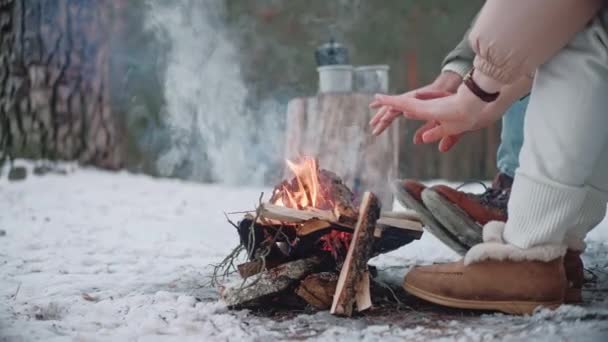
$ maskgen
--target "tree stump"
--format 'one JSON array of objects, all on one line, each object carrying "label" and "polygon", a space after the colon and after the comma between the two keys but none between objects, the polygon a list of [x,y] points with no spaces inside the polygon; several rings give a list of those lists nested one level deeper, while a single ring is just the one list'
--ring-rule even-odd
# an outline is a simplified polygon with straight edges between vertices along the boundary
[{"label": "tree stump", "polygon": [[374,96],[370,94],[351,93],[353,94],[320,94],[315,97],[293,99],[288,106],[287,114],[285,158],[292,160],[303,155],[309,155],[318,158],[320,167],[335,172],[356,195],[366,191],[372,191],[387,205],[392,204],[392,194],[390,190],[390,181],[398,176],[398,148],[399,144],[398,125],[391,125],[384,134],[376,137],[372,136],[369,123],[374,113],[368,106]]}]

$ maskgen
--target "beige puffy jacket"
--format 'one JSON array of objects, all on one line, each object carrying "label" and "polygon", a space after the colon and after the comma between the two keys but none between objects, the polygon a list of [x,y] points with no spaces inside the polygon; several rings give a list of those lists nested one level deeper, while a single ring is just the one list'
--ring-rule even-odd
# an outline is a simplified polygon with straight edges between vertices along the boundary
[{"label": "beige puffy jacket", "polygon": [[476,20],[469,34],[469,42],[476,55],[474,61],[474,67],[481,73],[502,84],[510,84],[524,76],[533,74],[537,67],[544,63],[568,43],[576,33],[584,28],[605,3],[604,0],[487,0]]}]

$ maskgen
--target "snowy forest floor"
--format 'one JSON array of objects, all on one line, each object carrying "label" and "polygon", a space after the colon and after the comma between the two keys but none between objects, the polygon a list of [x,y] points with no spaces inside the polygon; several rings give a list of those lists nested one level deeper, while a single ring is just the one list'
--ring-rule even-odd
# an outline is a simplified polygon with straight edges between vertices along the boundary
[{"label": "snowy forest floor", "polygon": [[[162,341],[167,340],[194,341],[349,340],[389,341],[442,339],[483,340],[608,340],[608,219],[588,236],[588,249],[584,257],[587,275],[595,280],[584,290],[585,304],[580,306],[565,305],[555,311],[541,310],[530,316],[519,317],[500,314],[443,309],[406,296],[402,307],[384,308],[350,319],[337,318],[326,313],[258,314],[247,311],[229,311],[218,299],[217,290],[209,285],[211,265],[222,259],[238,242],[237,234],[226,221],[223,212],[253,209],[262,189],[205,185],[130,174],[76,168],[67,175],[28,176],[24,181],[8,182],[5,174],[0,180],[0,341],[63,341],[71,340],[94,341]],[[454,260],[458,257],[429,234],[424,234],[422,239],[371,261],[380,271],[380,277],[398,288],[410,265]]]}]

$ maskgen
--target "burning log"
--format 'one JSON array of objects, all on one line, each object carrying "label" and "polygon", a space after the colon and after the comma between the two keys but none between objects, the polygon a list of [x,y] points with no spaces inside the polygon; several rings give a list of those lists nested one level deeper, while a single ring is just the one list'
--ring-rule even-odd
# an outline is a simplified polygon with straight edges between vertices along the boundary
[{"label": "burning log", "polygon": [[250,305],[269,296],[276,295],[294,285],[296,282],[312,272],[322,261],[319,257],[314,256],[306,259],[302,259],[286,263],[261,273],[257,276],[247,278],[241,286],[237,285],[233,287],[224,288],[221,292],[221,296],[228,306],[235,307],[241,307]]},{"label": "burning log", "polygon": [[[286,303],[302,305],[306,302],[316,309],[331,309],[331,313],[351,317],[356,303],[358,311],[367,310],[372,304],[370,289],[370,272],[367,263],[370,257],[396,249],[420,237],[422,233],[422,225],[418,217],[410,213],[380,212],[380,202],[373,192],[365,193],[359,208],[354,207],[355,197],[334,173],[318,169],[315,159],[307,158],[298,164],[288,163],[296,177],[288,181],[284,181],[275,188],[269,203],[260,203],[254,214],[248,214],[237,224],[230,222],[237,228],[241,246],[234,251],[246,251],[248,261],[237,266],[238,272],[244,280],[241,286],[225,288],[221,291],[223,300],[231,307],[259,307],[269,304],[274,306]],[[232,265],[233,257],[220,265]],[[228,274],[224,266],[223,273]]]},{"label": "burning log", "polygon": [[305,210],[300,210],[267,203],[262,205],[260,216],[262,222],[266,219],[275,220],[284,223],[302,223],[309,220],[316,219],[322,220],[333,223],[337,223],[338,219],[336,217],[331,211],[312,208]]},{"label": "burning log", "polygon": [[367,263],[372,254],[373,240],[374,231],[376,227],[376,222],[380,215],[380,203],[373,193],[365,192],[359,211],[359,217],[347,255],[341,270],[334,297],[330,313],[340,315],[351,316],[355,302],[358,300],[360,304],[358,306],[359,311],[365,310],[371,306],[371,301],[368,300],[369,296],[369,280],[363,278],[369,278]]},{"label": "burning log", "polygon": [[[276,221],[284,223],[303,224],[295,229],[298,236],[304,236],[327,228],[336,229],[348,232],[352,232],[357,221],[343,216],[337,219],[332,212],[316,209],[299,210],[270,204],[263,204],[260,214],[260,221],[272,224]],[[398,212],[382,212],[380,217],[377,222],[379,227],[387,227],[403,229],[411,231],[419,238],[422,232],[422,225],[418,217],[406,213],[402,215]],[[382,236],[379,229],[378,237]],[[265,220],[275,220],[269,222]]]},{"label": "burning log", "polygon": [[332,227],[332,223],[327,221],[313,219],[306,222],[301,225],[297,230],[297,236],[305,236],[329,229]]},{"label": "burning log", "polygon": [[350,189],[344,185],[341,179],[335,173],[325,170],[319,169],[316,160],[312,158],[304,158],[298,163],[293,163],[287,160],[287,165],[295,176],[291,181],[284,181],[275,188],[269,202],[281,206],[296,209],[308,209],[312,208],[316,209],[332,211],[337,219],[341,216],[353,218],[357,218],[356,208],[353,203],[354,195]]}]

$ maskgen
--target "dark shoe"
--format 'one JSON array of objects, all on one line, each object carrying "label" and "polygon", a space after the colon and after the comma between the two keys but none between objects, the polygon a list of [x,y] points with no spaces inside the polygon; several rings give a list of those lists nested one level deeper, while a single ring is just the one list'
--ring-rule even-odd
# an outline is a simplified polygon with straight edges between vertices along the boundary
[{"label": "dark shoe", "polygon": [[424,191],[422,197],[424,204],[435,217],[450,233],[459,238],[460,243],[470,248],[481,241],[482,226],[491,221],[507,221],[507,204],[513,179],[505,174],[499,173],[495,178],[491,187],[481,194],[474,194],[465,192],[443,185],[438,185]]},{"label": "dark shoe", "polygon": [[476,222],[482,226],[491,221],[506,221],[507,217],[507,206],[513,179],[505,174],[500,173],[496,175],[491,187],[487,188],[482,194],[476,194],[468,193],[442,185],[435,186],[433,189],[460,208]]},{"label": "dark shoe", "polygon": [[394,195],[400,204],[415,211],[420,215],[421,219],[425,226],[425,229],[436,237],[442,242],[457,253],[461,255],[464,255],[468,249],[465,245],[461,244],[457,238],[446,230],[434,217],[428,209],[427,209],[422,201],[421,194],[427,188],[422,184],[412,180],[395,180],[392,184]]}]

